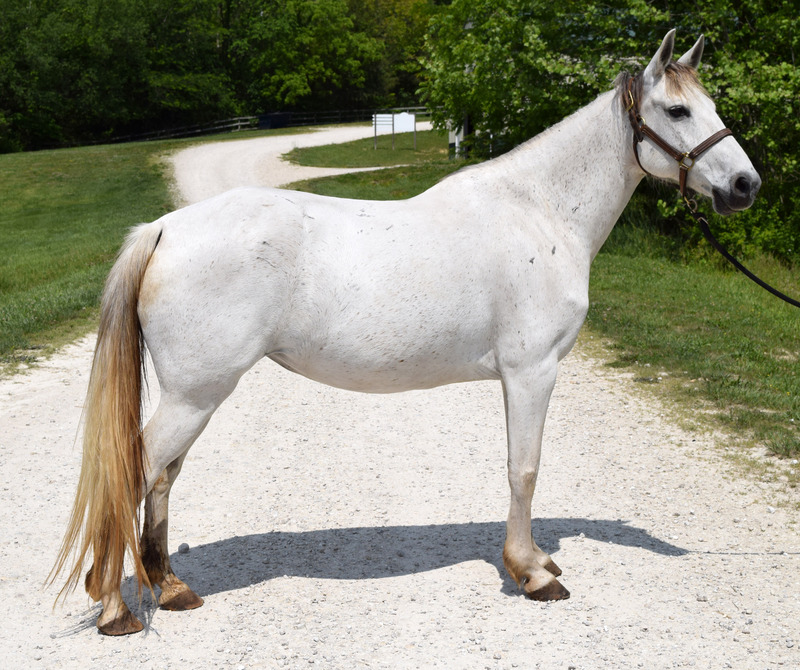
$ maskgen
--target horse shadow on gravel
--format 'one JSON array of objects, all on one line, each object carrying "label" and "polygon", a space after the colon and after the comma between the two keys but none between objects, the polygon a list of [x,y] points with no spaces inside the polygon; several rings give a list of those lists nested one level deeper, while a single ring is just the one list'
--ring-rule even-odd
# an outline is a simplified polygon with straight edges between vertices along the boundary
[{"label": "horse shadow on gravel", "polygon": [[[505,533],[505,522],[485,522],[458,524],[340,528],[300,532],[277,531],[234,537],[194,547],[186,554],[175,553],[171,557],[173,569],[201,596],[239,589],[285,575],[324,579],[379,579],[429,571],[471,560],[482,560],[494,566],[503,580],[502,592],[518,594],[517,586],[505,572],[501,557]],[[666,556],[681,556],[689,553],[621,520],[595,520],[571,518],[540,519],[534,522],[535,537],[542,549],[552,554],[558,551],[563,538],[583,536],[588,539],[642,549]]]},{"label": "horse shadow on gravel", "polygon": [[[502,581],[501,592],[510,595],[519,595],[519,589],[503,568],[501,556],[505,533],[505,521],[435,525],[351,527],[299,532],[276,531],[233,537],[194,547],[186,554],[175,553],[170,556],[173,568],[201,597],[240,589],[283,576],[349,580],[386,578],[425,572],[468,561],[481,560],[495,567]],[[590,540],[645,550],[661,555],[678,557],[690,553],[622,520],[604,520],[576,518],[535,519],[533,526],[538,545],[548,553],[556,554],[563,539],[583,536]],[[132,611],[145,625],[145,634],[149,634],[157,607],[145,589],[143,601],[138,602],[136,580],[129,576],[122,582],[122,594]],[[93,628],[101,606],[97,604],[76,616],[73,623],[51,637],[67,637]]]}]

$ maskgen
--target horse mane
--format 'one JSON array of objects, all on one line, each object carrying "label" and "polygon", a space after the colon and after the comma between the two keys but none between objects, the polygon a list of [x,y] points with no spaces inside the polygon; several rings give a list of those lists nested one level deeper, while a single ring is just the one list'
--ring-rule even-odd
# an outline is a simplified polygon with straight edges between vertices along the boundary
[{"label": "horse mane", "polygon": [[[697,70],[685,64],[672,60],[667,66],[665,72],[667,93],[684,98],[693,90],[710,97],[698,78]],[[644,82],[644,71],[639,71],[635,76],[624,70],[614,79],[612,90],[616,90],[616,95],[625,110],[628,106],[628,82],[632,80],[631,92],[636,100],[642,100]],[[507,161],[525,147],[530,147],[531,143],[543,140],[559,123],[545,129],[533,137],[491,160],[496,164]],[[445,176],[441,181],[446,181],[457,175],[461,176],[465,172],[480,168],[482,164],[476,164],[464,167]]]}]

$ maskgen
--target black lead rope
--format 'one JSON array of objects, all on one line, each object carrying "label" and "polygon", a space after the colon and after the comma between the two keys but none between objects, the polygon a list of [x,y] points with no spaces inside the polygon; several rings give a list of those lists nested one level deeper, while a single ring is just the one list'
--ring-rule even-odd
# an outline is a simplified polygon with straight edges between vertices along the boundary
[{"label": "black lead rope", "polygon": [[721,245],[711,232],[707,219],[703,214],[697,211],[697,206],[694,200],[684,198],[684,201],[689,211],[699,226],[706,240],[725,258],[738,270],[761,287],[777,297],[791,305],[800,308],[800,302],[790,297],[768,284],[746,268]]}]

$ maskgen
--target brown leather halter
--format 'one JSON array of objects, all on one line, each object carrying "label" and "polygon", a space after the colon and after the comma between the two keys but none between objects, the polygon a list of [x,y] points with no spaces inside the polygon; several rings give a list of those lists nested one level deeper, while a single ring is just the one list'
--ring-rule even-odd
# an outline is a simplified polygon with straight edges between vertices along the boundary
[{"label": "brown leather halter", "polygon": [[654,176],[641,165],[638,153],[638,145],[646,137],[677,161],[679,166],[679,189],[688,210],[699,226],[706,240],[738,270],[767,291],[791,305],[800,308],[800,301],[792,298],[773,287],[746,268],[721,245],[711,232],[707,218],[699,212],[695,200],[688,197],[686,184],[687,176],[699,156],[725,137],[734,133],[726,127],[716,132],[689,152],[681,152],[676,149],[649,127],[639,112],[638,103],[633,93],[634,77],[628,77],[627,92],[628,103],[626,108],[633,131],[633,151],[638,165],[647,175]]},{"label": "brown leather halter", "polygon": [[627,89],[628,104],[626,109],[633,131],[633,145],[634,155],[639,166],[647,175],[652,174],[641,165],[638,150],[638,146],[645,136],[679,163],[679,189],[684,199],[688,199],[686,183],[687,177],[697,158],[703,153],[725,137],[733,134],[730,129],[724,128],[709,137],[689,152],[681,152],[676,149],[648,126],[639,111],[638,102],[635,98],[632,89],[634,78],[628,78]]}]

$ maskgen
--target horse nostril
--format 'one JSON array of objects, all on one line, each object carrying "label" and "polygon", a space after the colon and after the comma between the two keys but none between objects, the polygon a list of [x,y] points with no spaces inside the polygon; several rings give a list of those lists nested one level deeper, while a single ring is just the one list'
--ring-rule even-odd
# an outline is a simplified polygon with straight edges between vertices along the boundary
[{"label": "horse nostril", "polygon": [[738,194],[746,196],[750,194],[751,188],[751,183],[748,177],[740,176],[735,180],[734,187]]}]

